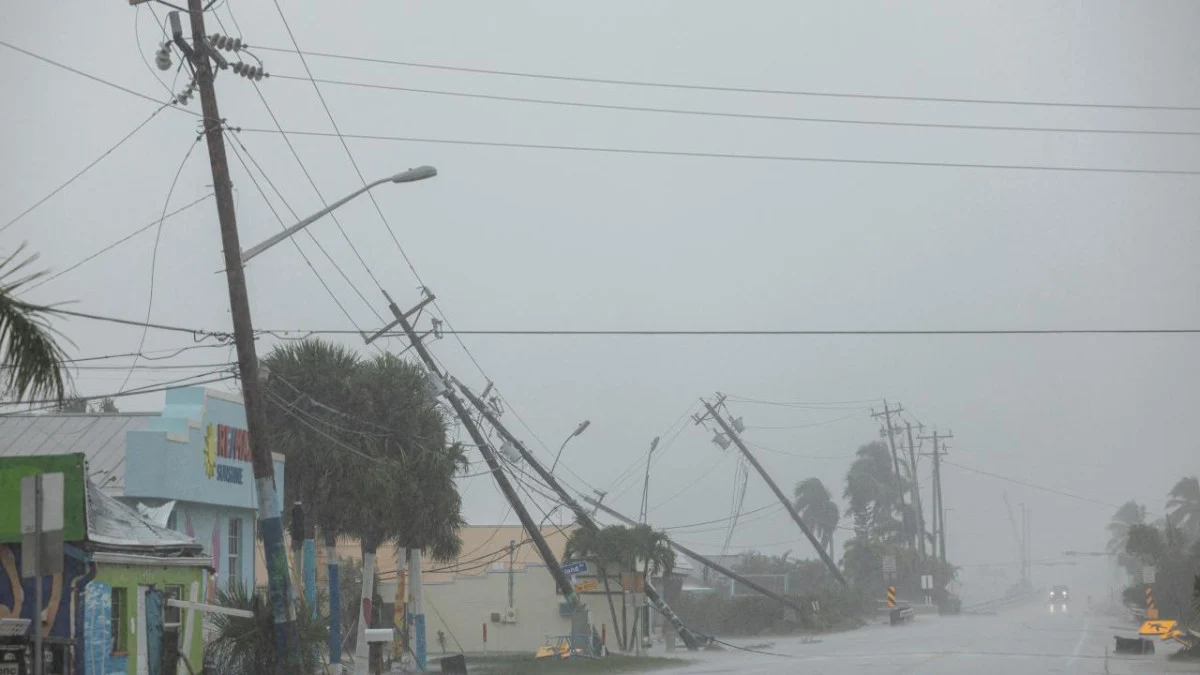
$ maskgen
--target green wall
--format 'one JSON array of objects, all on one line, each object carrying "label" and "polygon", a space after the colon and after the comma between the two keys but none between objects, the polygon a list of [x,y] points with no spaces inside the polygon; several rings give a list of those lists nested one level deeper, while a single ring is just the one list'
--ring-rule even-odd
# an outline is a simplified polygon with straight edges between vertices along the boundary
[{"label": "green wall", "polygon": [[[198,584],[198,602],[205,602],[203,567],[166,567],[158,565],[126,565],[97,563],[97,572],[94,582],[104,583],[114,588],[124,588],[129,602],[129,613],[125,621],[130,617],[136,619],[137,606],[136,601],[139,586],[153,586],[163,591],[167,585],[179,585],[183,587],[183,599],[188,601],[190,585],[194,582]],[[195,611],[195,620],[189,626],[187,610],[182,610],[182,622],[179,638],[181,649],[187,634],[191,633],[191,649],[185,655],[197,673],[202,666],[203,640],[202,630],[203,614]],[[137,675],[138,646],[142,635],[130,633],[128,637],[128,675]]]},{"label": "green wall", "polygon": [[83,454],[0,457],[0,543],[20,543],[22,539],[20,524],[20,506],[21,478],[31,475],[60,472],[64,474],[64,523],[63,540],[67,542],[83,541],[86,537],[85,460]]}]

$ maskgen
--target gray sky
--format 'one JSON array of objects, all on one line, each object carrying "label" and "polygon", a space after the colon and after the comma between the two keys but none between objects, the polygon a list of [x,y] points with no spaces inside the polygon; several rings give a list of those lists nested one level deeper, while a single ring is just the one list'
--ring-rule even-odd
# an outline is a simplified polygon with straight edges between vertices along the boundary
[{"label": "gray sky", "polygon": [[[355,158],[368,180],[424,163],[439,167],[436,180],[376,190],[378,202],[422,277],[458,328],[765,329],[1196,327],[1197,177],[628,155],[350,139]],[[715,391],[768,401],[900,401],[919,421],[954,431],[950,461],[1113,504],[1135,497],[1160,512],[1173,481],[1198,470],[1191,421],[1199,403],[1195,336],[495,337],[463,338],[515,410],[553,450],[584,417],[593,426],[568,446],[563,463],[594,486],[608,487],[673,421]],[[651,3],[281,3],[302,49],[436,64],[617,79],[867,94],[1182,106],[1200,106],[1196,4],[1187,2],[720,3],[689,1]],[[344,133],[495,142],[928,162],[1196,170],[1197,138],[874,127],[578,109],[324,85],[321,90]],[[707,92],[540,80],[312,58],[316,77],[417,88],[612,104],[864,120],[1200,131],[1200,112],[934,103]],[[153,112],[154,105],[0,47],[8,91],[1,104],[0,221],[6,222],[108,148]],[[159,217],[174,175],[197,134],[195,117],[166,109],[105,161],[3,233],[8,251],[24,240],[53,272]],[[77,1],[13,4],[0,38],[156,98],[167,94],[151,64],[161,34],[147,7]],[[967,564],[1015,558],[1001,494],[1035,509],[1034,558],[1101,547],[1110,509],[947,467],[944,474],[952,559]],[[839,493],[851,454],[879,433],[861,403],[800,408],[730,402],[749,426],[823,426],[748,430],[747,440],[794,456],[760,450],[761,459],[785,486],[814,474]],[[165,222],[158,248],[152,321],[223,330],[230,326],[215,212],[211,200]],[[652,523],[667,526],[727,517],[734,466],[700,429],[688,426],[662,453],[651,482]],[[30,298],[140,321],[147,309],[153,229],[31,293]],[[256,327],[293,330],[352,328],[291,245],[282,245],[248,267]],[[368,199],[339,210],[339,220],[371,271],[403,307],[416,302],[418,285]],[[360,327],[371,329],[387,311],[377,287],[330,219],[310,229],[371,304],[363,303],[306,236],[295,239]],[[322,207],[279,134],[244,132],[239,137],[301,217]],[[258,85],[286,130],[329,132],[332,128],[309,82],[272,78]],[[337,138],[292,137],[325,199],[334,200],[361,185]],[[291,46],[274,3],[222,0],[216,14],[251,45]],[[135,351],[141,330],[74,319],[59,324],[79,357]],[[222,114],[233,127],[268,129],[274,126],[249,82],[226,73],[217,82]],[[232,156],[242,242],[254,244],[280,227]],[[809,553],[783,513],[740,527],[732,547]],[[183,167],[170,210],[207,193],[211,178],[201,142]],[[463,481],[471,522],[495,523],[504,509],[487,476]],[[485,381],[455,341],[433,347],[452,372],[478,389]],[[86,395],[115,391],[125,376],[121,370],[87,370],[76,381]],[[296,56],[259,50],[270,74],[304,76]],[[231,358],[227,349],[197,349],[168,363],[220,363]],[[706,550],[719,549],[725,532],[711,528],[677,536]],[[190,336],[150,331],[147,350],[191,345]],[[138,370],[129,386],[146,386],[190,373]],[[768,490],[752,475],[744,507],[770,504]],[[640,483],[613,502],[636,515]],[[147,395],[121,405],[153,410],[161,399]],[[503,419],[529,438],[510,410]]]}]

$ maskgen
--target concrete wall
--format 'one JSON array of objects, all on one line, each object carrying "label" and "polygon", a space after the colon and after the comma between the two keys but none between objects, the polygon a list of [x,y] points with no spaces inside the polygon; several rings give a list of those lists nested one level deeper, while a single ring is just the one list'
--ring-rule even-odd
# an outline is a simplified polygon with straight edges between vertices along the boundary
[{"label": "concrete wall", "polygon": [[[167,585],[182,585],[184,599],[200,598],[203,586],[203,570],[197,567],[165,567],[153,565],[127,565],[97,564],[96,576],[85,588],[83,640],[84,649],[83,666],[85,675],[143,674],[148,672],[144,634],[146,628],[144,602],[138,602],[143,588],[153,585],[162,591]],[[179,638],[180,649],[197,671],[201,665],[202,654],[201,615],[193,612],[183,612]],[[115,587],[124,589],[128,605],[126,613],[127,651],[119,654],[112,653],[112,591]]]},{"label": "concrete wall", "polygon": [[[559,616],[563,597],[556,593],[553,578],[544,566],[527,563],[526,568],[514,571],[514,603],[518,616],[517,623],[492,623],[490,616],[494,611],[503,614],[508,604],[508,571],[495,571],[479,576],[459,577],[452,581],[424,583],[424,591],[428,649],[431,656],[441,654],[436,635],[439,630],[445,631],[448,652],[456,651],[456,641],[465,652],[483,652],[482,625],[488,624],[488,652],[533,652],[545,642],[547,636],[567,634],[571,631],[570,617]],[[593,618],[599,621],[603,596],[598,596],[599,604],[588,596]]]}]

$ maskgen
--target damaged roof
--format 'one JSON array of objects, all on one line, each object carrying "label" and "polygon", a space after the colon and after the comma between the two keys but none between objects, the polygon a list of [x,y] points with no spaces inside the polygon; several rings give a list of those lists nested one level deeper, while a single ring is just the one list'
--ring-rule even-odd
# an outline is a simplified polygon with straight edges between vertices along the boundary
[{"label": "damaged roof", "polygon": [[89,480],[87,486],[87,520],[89,548],[134,553],[146,553],[184,557],[197,556],[202,552],[202,546],[194,539],[184,534],[155,524],[131,507],[106,494],[93,482]]}]

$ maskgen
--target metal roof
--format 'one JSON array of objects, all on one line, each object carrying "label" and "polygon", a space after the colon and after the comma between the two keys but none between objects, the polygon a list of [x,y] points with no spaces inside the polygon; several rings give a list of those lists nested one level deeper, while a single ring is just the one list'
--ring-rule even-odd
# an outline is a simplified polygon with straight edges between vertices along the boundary
[{"label": "metal roof", "polygon": [[0,416],[0,456],[17,456],[83,453],[87,459],[90,479],[107,493],[119,495],[124,493],[125,445],[127,431],[146,429],[157,413],[49,413],[45,414],[15,414]]},{"label": "metal roof", "polygon": [[132,508],[103,493],[92,481],[87,484],[88,540],[91,544],[123,551],[169,552],[185,555],[198,555],[203,548],[193,537],[156,525]]}]

